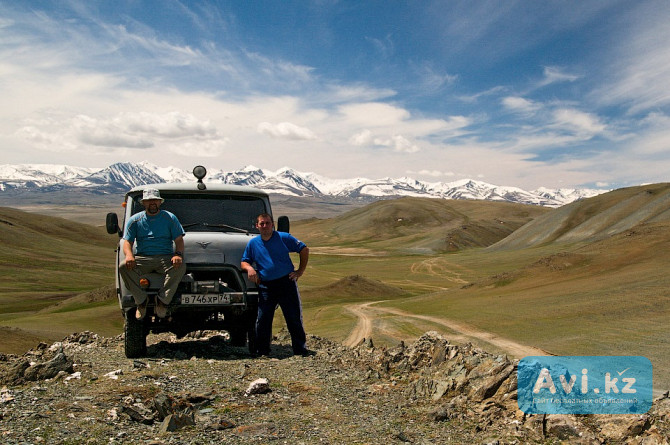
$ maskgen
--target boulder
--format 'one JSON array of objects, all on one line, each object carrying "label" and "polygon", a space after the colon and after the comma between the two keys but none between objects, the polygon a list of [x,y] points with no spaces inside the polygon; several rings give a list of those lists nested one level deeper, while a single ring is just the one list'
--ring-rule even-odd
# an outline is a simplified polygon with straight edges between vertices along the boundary
[{"label": "boulder", "polygon": [[69,374],[73,372],[73,362],[65,356],[64,352],[60,352],[50,360],[46,362],[33,365],[27,368],[24,372],[24,377],[26,381],[35,381],[44,380],[56,377],[61,372],[65,372]]}]

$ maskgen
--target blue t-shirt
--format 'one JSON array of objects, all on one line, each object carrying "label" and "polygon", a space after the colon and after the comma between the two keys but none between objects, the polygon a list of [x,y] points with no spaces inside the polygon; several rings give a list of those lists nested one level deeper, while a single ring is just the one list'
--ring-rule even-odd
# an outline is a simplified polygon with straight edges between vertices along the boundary
[{"label": "blue t-shirt", "polygon": [[242,261],[251,264],[256,262],[256,270],[262,281],[267,281],[274,280],[285,276],[294,271],[294,267],[289,254],[291,252],[300,252],[306,245],[288,233],[282,232],[274,231],[271,237],[268,241],[264,241],[260,235],[251,239],[247,245],[242,257]]},{"label": "blue t-shirt", "polygon": [[148,215],[145,210],[134,215],[127,221],[123,238],[131,243],[136,241],[137,247],[136,251],[138,255],[146,256],[161,255],[169,255],[173,253],[173,241],[185,233],[180,223],[174,214],[161,209],[157,215]]}]

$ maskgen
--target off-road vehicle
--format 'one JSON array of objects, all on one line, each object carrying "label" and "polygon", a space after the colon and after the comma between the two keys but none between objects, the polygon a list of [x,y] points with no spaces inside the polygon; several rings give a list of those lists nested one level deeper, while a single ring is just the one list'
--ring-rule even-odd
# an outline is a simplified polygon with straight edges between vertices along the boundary
[{"label": "off-road vehicle", "polygon": [[[148,184],[132,188],[125,194],[123,222],[120,226],[116,212],[107,214],[106,226],[108,233],[122,237],[126,221],[134,214],[144,210],[141,200],[144,189],[158,189],[164,201],[160,208],[175,213],[186,232],[184,254],[186,272],[169,307],[169,316],[161,319],[155,315],[155,297],[163,282],[162,274],[149,274],[142,277],[149,296],[147,314],[143,320],[136,319],[136,303],[119,275],[118,268],[123,255],[121,238],[116,253],[116,287],[118,299],[124,318],[125,355],[130,358],[144,356],[147,350],[146,339],[148,333],[172,332],[179,337],[198,330],[228,330],[231,344],[241,347],[248,343],[250,353],[255,353],[255,321],[257,313],[258,290],[247,278],[240,268],[241,257],[250,238],[258,234],[255,224],[257,216],[262,213],[272,214],[268,194],[255,188],[220,184],[204,184],[206,169],[199,165],[192,171],[198,182]],[[288,217],[279,217],[276,230],[289,231]]]}]

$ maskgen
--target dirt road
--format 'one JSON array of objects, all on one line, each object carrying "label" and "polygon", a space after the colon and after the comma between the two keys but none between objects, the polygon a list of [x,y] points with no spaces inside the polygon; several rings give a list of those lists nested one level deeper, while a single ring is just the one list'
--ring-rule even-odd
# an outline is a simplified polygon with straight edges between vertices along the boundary
[{"label": "dirt road", "polygon": [[441,325],[460,334],[451,338],[455,341],[467,341],[473,339],[481,340],[499,348],[515,358],[519,359],[528,356],[543,356],[551,354],[541,349],[524,345],[489,332],[483,331],[467,324],[437,317],[414,314],[395,308],[372,306],[383,301],[378,301],[346,306],[346,309],[358,317],[357,325],[343,343],[347,346],[353,346],[359,343],[364,339],[372,337],[373,327],[372,321],[375,317],[375,313],[385,313],[399,316],[405,319],[418,319]]}]

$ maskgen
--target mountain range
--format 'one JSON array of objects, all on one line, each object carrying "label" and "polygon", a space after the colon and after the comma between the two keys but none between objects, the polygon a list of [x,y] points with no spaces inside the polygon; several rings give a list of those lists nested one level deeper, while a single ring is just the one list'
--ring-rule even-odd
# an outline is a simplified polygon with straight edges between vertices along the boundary
[{"label": "mountain range", "polygon": [[[425,182],[406,177],[373,179],[362,178],[344,179],[332,179],[312,173],[302,173],[286,167],[275,171],[249,166],[235,171],[209,170],[205,182],[251,186],[276,194],[291,196],[331,197],[370,200],[402,196],[503,201],[554,207],[559,207],[574,201],[594,196],[607,191],[596,189],[544,188],[528,191],[515,187],[494,185],[470,179],[465,179],[452,182]],[[14,191],[48,191],[66,188],[82,188],[102,193],[121,193],[135,186],[151,183],[176,182],[189,182],[195,180],[191,172],[173,167],[164,168],[145,161],[137,163],[116,163],[105,168],[87,168],[49,164],[10,164],[0,165],[0,193]]]}]

